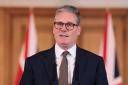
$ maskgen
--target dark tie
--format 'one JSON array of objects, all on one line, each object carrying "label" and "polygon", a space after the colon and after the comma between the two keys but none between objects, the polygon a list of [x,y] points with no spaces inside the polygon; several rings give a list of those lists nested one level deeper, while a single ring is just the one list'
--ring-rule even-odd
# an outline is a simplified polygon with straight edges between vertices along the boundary
[{"label": "dark tie", "polygon": [[68,62],[66,57],[69,52],[68,51],[64,51],[62,54],[63,57],[61,63],[60,68],[59,81],[59,85],[68,85]]}]

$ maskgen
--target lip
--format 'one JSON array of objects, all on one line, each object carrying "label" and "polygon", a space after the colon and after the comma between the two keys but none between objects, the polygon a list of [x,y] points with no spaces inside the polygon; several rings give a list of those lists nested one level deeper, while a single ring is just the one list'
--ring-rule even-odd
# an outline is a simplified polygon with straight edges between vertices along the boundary
[{"label": "lip", "polygon": [[58,35],[61,37],[70,37],[67,35]]}]

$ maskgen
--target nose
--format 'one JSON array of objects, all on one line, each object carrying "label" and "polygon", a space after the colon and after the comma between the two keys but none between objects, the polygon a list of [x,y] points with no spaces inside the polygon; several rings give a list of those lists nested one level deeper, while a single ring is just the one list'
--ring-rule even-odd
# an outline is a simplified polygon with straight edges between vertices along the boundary
[{"label": "nose", "polygon": [[67,32],[68,31],[65,25],[63,25],[61,29],[62,32]]}]

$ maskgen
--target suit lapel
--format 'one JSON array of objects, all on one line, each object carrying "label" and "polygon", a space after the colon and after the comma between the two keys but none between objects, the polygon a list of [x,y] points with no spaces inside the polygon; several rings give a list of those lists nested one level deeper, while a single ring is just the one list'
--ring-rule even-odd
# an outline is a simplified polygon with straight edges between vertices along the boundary
[{"label": "suit lapel", "polygon": [[82,76],[84,73],[86,69],[88,59],[87,61],[87,59],[84,53],[85,52],[81,52],[83,51],[81,48],[77,47],[76,56],[75,69],[74,67],[73,80],[72,85],[80,85],[80,83],[82,80]]},{"label": "suit lapel", "polygon": [[50,85],[58,85],[57,73],[56,69],[55,56],[55,51],[53,46],[51,49],[50,48],[46,54],[46,56],[44,60],[45,67],[48,74],[49,79],[50,81]]}]

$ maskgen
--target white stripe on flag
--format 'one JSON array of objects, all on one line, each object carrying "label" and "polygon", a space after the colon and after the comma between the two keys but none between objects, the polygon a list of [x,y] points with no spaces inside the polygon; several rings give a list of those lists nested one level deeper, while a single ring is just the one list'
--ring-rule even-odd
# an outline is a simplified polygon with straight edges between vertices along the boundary
[{"label": "white stripe on flag", "polygon": [[109,82],[110,85],[113,85],[113,82],[112,84],[114,77],[114,69],[115,59],[114,61],[115,57],[115,51],[116,53],[115,48],[115,41],[113,29],[112,24],[112,18],[110,13],[108,13],[107,16],[108,20],[107,18],[108,23],[107,21],[108,24],[107,25],[108,28],[106,28],[107,30],[107,41],[106,45],[107,43],[107,48],[106,53],[107,51],[106,56],[106,63],[105,66],[106,64],[106,69]]},{"label": "white stripe on flag", "polygon": [[37,51],[37,34],[36,30],[34,17],[33,13],[30,14],[30,18],[29,31],[29,38],[28,51],[28,55],[26,56],[30,56],[36,53]]}]

